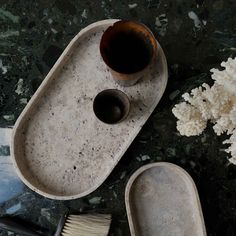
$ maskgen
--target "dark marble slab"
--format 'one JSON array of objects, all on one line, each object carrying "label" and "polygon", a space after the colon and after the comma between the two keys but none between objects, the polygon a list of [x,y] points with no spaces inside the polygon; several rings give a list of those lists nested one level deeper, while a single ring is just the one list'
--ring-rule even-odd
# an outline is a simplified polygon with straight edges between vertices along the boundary
[{"label": "dark marble slab", "polygon": [[[94,211],[112,212],[114,219],[110,235],[129,235],[124,203],[124,189],[130,175],[139,167],[147,163],[158,161],[168,161],[178,164],[188,171],[195,181],[199,192],[206,224],[208,235],[231,236],[236,235],[236,167],[227,162],[227,155],[223,150],[222,141],[225,137],[217,137],[210,126],[201,136],[188,138],[179,136],[176,130],[176,121],[171,112],[172,106],[181,100],[181,94],[205,82],[211,83],[209,69],[213,67],[219,67],[221,61],[236,55],[236,0],[218,0],[212,1],[196,0],[152,0],[122,1],[108,0],[101,1],[49,0],[28,1],[18,0],[0,0],[0,127],[12,126],[27,102],[41,83],[51,67],[65,47],[80,29],[93,22],[107,18],[117,18],[137,20],[147,24],[151,29],[161,44],[166,54],[169,67],[169,81],[167,89],[162,100],[142,130],[111,175],[98,190],[86,197],[72,201],[55,201],[44,198],[32,192],[22,184],[14,173],[9,156],[9,148],[7,143],[1,143],[0,154],[0,215],[8,214],[17,216],[43,226],[53,233],[60,215],[68,209],[75,210],[79,212]],[[0,232],[1,236],[10,234]]]}]

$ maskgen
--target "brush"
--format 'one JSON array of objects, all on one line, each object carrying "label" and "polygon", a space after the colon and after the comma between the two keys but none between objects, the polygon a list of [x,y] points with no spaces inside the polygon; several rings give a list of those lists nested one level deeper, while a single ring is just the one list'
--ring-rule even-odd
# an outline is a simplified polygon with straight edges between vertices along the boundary
[{"label": "brush", "polygon": [[[64,214],[61,218],[58,224],[57,229],[54,236],[107,236],[109,231],[111,220],[111,215],[107,214],[83,214],[79,215],[69,214]],[[18,233],[22,235],[29,236],[43,236],[47,235],[43,229],[30,228],[28,223],[13,217],[0,217],[0,229],[2,229],[13,232]]]},{"label": "brush", "polygon": [[60,220],[56,231],[55,236],[103,236],[107,236],[109,231],[111,220],[111,215],[101,214],[89,214],[77,215],[67,214],[63,216],[62,216]]}]

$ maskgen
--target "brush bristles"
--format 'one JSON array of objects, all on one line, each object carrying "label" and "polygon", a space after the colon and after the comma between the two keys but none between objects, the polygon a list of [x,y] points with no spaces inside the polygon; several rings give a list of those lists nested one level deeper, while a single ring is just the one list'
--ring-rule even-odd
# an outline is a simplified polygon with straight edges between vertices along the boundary
[{"label": "brush bristles", "polygon": [[111,215],[99,214],[87,214],[83,215],[69,215],[67,218],[61,234],[63,236],[107,236],[108,234],[111,221]]}]

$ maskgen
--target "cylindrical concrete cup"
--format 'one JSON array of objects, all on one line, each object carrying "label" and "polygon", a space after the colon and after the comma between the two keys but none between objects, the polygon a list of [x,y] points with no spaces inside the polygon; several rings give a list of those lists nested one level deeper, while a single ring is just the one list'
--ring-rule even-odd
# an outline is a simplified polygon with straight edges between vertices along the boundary
[{"label": "cylindrical concrete cup", "polygon": [[108,67],[113,77],[120,85],[127,86],[131,86],[135,84],[138,80],[144,76],[148,69],[151,64],[156,57],[157,53],[157,43],[155,38],[151,31],[143,24],[137,22],[121,20],[116,22],[111,26],[106,29],[102,36],[100,43],[100,52],[103,60]]},{"label": "cylindrical concrete cup", "polygon": [[96,116],[99,120],[107,124],[114,124],[118,123],[122,121],[128,116],[130,108],[130,102],[128,96],[123,92],[119,90],[115,89],[106,89],[97,94],[94,100],[93,105],[93,109]]}]

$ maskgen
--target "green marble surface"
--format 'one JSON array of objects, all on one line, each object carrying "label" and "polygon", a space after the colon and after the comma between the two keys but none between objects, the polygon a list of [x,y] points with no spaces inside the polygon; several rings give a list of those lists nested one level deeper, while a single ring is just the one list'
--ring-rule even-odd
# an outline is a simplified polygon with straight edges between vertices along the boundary
[{"label": "green marble surface", "polygon": [[[73,37],[84,27],[93,22],[108,18],[117,18],[137,20],[149,26],[162,46],[166,54],[169,70],[169,82],[165,93],[161,101],[150,118],[111,175],[100,188],[88,196],[77,200],[69,201],[55,201],[44,198],[34,193],[22,184],[14,173],[13,168],[6,169],[10,164],[8,143],[1,143],[0,154],[0,215],[10,214],[43,226],[53,232],[57,224],[60,215],[68,209],[79,212],[95,211],[110,212],[113,216],[113,220],[110,235],[129,235],[124,202],[124,189],[130,175],[139,167],[145,164],[158,161],[168,161],[180,165],[193,177],[198,189],[202,205],[208,235],[231,236],[236,235],[236,167],[228,163],[227,159],[228,155],[222,151],[225,147],[221,142],[226,137],[217,137],[210,126],[201,136],[188,138],[180,136],[176,130],[176,121],[171,112],[172,107],[181,100],[181,94],[205,82],[211,83],[209,69],[215,67],[219,67],[220,63],[230,57],[236,56],[236,0],[216,0],[212,1],[196,0],[144,0],[124,1],[106,0],[102,1],[82,0],[0,0],[0,127],[6,127],[13,126],[15,121],[58,57]],[[15,235],[0,231],[0,235]]]}]

